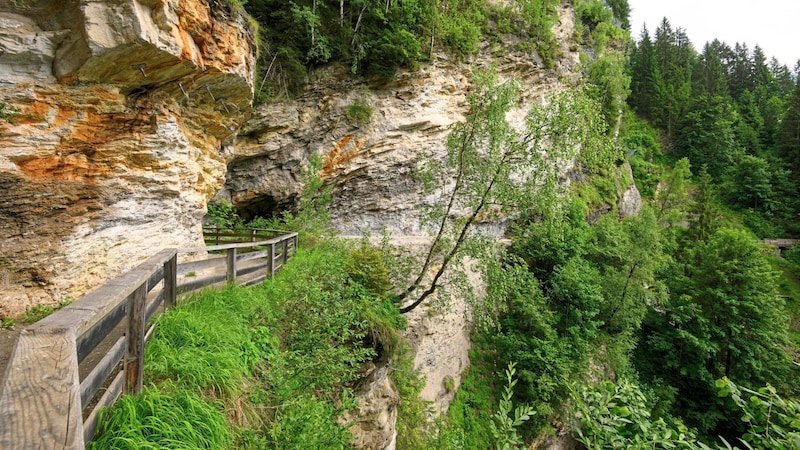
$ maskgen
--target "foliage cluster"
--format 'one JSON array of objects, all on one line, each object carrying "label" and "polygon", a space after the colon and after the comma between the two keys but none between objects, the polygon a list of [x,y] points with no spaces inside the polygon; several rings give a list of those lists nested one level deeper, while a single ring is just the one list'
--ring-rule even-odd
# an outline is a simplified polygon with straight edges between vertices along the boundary
[{"label": "foliage cluster", "polygon": [[366,124],[370,122],[372,118],[372,114],[373,110],[371,105],[362,99],[358,99],[347,107],[345,110],[345,117],[352,122],[358,124]]},{"label": "foliage cluster", "polygon": [[480,0],[414,0],[375,2],[364,0],[301,0],[289,2],[277,0],[249,0],[244,6],[260,25],[261,47],[258,74],[257,98],[262,100],[295,92],[308,81],[310,70],[317,66],[338,61],[350,67],[352,72],[380,79],[391,79],[399,68],[415,69],[420,62],[429,59],[436,45],[460,56],[476,53],[483,38],[497,36],[502,33],[518,33],[548,62],[554,59],[557,46],[550,31],[556,19],[557,0],[519,0],[490,6]]},{"label": "foliage cluster", "polygon": [[796,218],[800,207],[797,194],[797,181],[800,177],[800,136],[797,132],[800,121],[800,89],[796,74],[773,58],[769,61],[761,48],[757,46],[751,51],[744,43],[731,46],[717,40],[703,44],[701,52],[695,51],[684,30],[674,27],[664,18],[652,37],[646,28],[630,52],[631,92],[629,103],[640,117],[648,120],[663,133],[667,146],[675,157],[688,157],[694,167],[707,166],[708,173],[719,186],[721,198],[742,214],[745,223],[759,235],[795,233],[799,231]]},{"label": "foliage cluster", "polygon": [[[511,249],[486,273],[490,288],[485,304],[491,327],[479,338],[489,343],[484,350],[495,367],[515,363],[520,382],[515,387],[515,399],[530,404],[537,415],[523,426],[523,435],[529,438],[563,415],[576,414],[586,421],[581,429],[586,443],[596,449],[630,441],[642,446],[705,448],[699,439],[713,440],[718,434],[734,440],[746,433],[735,403],[719,398],[713,380],[730,375],[747,390],[769,382],[791,395],[792,364],[787,353],[787,314],[778,296],[775,275],[751,234],[742,229],[721,222],[711,175],[702,167],[692,188],[689,158],[682,158],[669,171],[655,164],[662,162],[658,135],[647,124],[637,121],[622,128],[621,141],[641,155],[642,167],[650,172],[652,201],[635,216],[621,219],[608,214],[589,226],[581,200],[550,201],[537,204],[496,202],[516,205],[518,212]],[[487,398],[503,396],[493,383],[488,390],[477,388],[467,379],[461,389],[440,435],[449,448],[471,448],[463,442],[478,441],[488,428],[475,425],[478,418],[488,425]],[[600,379],[598,388],[584,388],[571,405],[560,404],[575,388],[565,380],[586,384],[592,379]],[[602,384],[602,380],[626,375],[639,376],[647,388],[642,392],[633,384]],[[584,163],[600,173],[614,166],[615,158],[607,157]],[[589,429],[589,422],[614,414],[600,429]],[[492,139],[483,138],[484,152],[491,153]],[[548,126],[558,123],[558,115],[550,112]],[[477,363],[475,371],[491,380],[493,371],[481,372]],[[482,97],[504,99],[500,95]],[[450,137],[459,138],[458,129]]]},{"label": "foliage cluster", "polygon": [[[430,228],[434,238],[417,277],[400,296],[400,302],[413,294],[416,299],[401,308],[401,313],[413,310],[435,291],[445,270],[467,256],[482,258],[488,250],[484,237],[471,231],[479,216],[489,213],[511,215],[547,208],[556,204],[557,193],[565,188],[557,183],[560,164],[580,157],[587,167],[594,171],[618,159],[617,149],[611,145],[595,102],[581,90],[552,96],[547,105],[534,105],[525,116],[525,130],[515,130],[505,117],[516,103],[520,87],[514,79],[500,83],[494,72],[478,73],[475,77],[474,87],[467,99],[471,111],[465,122],[456,124],[449,135],[447,143],[448,154],[445,160],[428,159],[419,174],[426,193],[444,188],[445,201],[426,209],[422,224]],[[427,287],[422,283],[431,264],[438,259],[443,262]],[[464,212],[459,218],[452,215],[457,209]],[[420,295],[414,292],[426,287]]]}]

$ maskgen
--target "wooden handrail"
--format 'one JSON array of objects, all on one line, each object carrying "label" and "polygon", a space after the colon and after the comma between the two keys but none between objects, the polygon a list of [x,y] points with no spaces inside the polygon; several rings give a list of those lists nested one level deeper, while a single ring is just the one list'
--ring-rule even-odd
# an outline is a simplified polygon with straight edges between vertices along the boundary
[{"label": "wooden handrail", "polygon": [[[222,280],[237,281],[239,277],[262,271],[260,275],[245,281],[248,285],[272,276],[297,249],[297,233],[287,233],[281,236],[254,242],[232,243],[211,247],[188,249],[166,249],[53,314],[22,330],[12,354],[0,387],[0,448],[27,449],[80,449],[95,436],[99,408],[113,404],[122,393],[138,394],[142,387],[144,345],[153,330],[148,324],[163,301],[166,308],[175,306],[178,293],[192,291],[219,282],[219,275],[178,286],[178,272],[186,274],[185,267],[226,267]],[[79,363],[90,353],[126,319],[125,334],[110,346],[84,379],[80,380]],[[178,254],[223,249],[227,256],[177,264]],[[100,389],[109,380],[113,380],[83,421],[83,414]],[[237,249],[256,248],[254,252],[237,255]]]}]

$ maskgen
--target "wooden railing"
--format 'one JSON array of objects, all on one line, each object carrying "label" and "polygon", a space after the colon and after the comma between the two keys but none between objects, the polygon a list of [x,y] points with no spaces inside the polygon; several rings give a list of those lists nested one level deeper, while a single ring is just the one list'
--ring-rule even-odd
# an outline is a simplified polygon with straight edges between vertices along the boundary
[{"label": "wooden railing", "polygon": [[768,245],[771,245],[782,248],[786,248],[798,245],[798,239],[793,239],[780,238],[776,239],[764,239],[758,242]]},{"label": "wooden railing", "polygon": [[[269,239],[243,243],[227,243],[223,245],[181,250],[169,249],[163,250],[141,264],[44,319],[22,330],[10,359],[0,392],[0,449],[81,449],[95,436],[99,408],[113,404],[122,393],[138,394],[142,387],[144,346],[153,332],[151,321],[162,304],[168,309],[175,305],[179,294],[223,282],[240,282],[252,284],[273,276],[297,248],[297,233],[289,233]],[[178,263],[178,254],[188,255],[206,251],[226,253],[201,260]],[[211,273],[201,278],[196,275],[204,272]],[[247,249],[253,250],[246,253],[237,253]]]}]

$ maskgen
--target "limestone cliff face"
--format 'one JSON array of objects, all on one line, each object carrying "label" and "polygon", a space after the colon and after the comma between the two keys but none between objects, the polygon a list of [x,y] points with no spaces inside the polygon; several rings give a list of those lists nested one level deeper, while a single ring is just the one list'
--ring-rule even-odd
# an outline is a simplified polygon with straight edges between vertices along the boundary
[{"label": "limestone cliff face", "polygon": [[[533,52],[515,51],[516,37],[508,36],[503,44],[485,44],[480,53],[469,61],[461,61],[451,55],[435,54],[432,62],[416,71],[399,73],[394,81],[380,86],[354,77],[343,67],[330,67],[317,72],[307,91],[294,101],[268,104],[258,108],[240,131],[238,144],[229,156],[231,160],[225,186],[220,196],[230,199],[236,207],[245,210],[292,205],[301,187],[301,173],[313,153],[325,159],[323,176],[333,189],[333,202],[330,208],[336,229],[346,234],[359,234],[364,231],[378,232],[383,228],[400,235],[421,234],[418,205],[428,202],[436,202],[437,198],[422,198],[412,174],[419,163],[430,157],[441,157],[445,152],[445,143],[449,125],[464,118],[473,68],[496,66],[502,76],[519,78],[524,84],[520,112],[555,91],[574,85],[580,77],[579,55],[570,45],[574,28],[571,7],[560,9],[561,24],[554,30],[563,46],[562,57],[553,69],[545,69],[541,59]],[[348,117],[348,110],[360,103],[372,107],[372,115],[368,123],[360,123]]]},{"label": "limestone cliff face", "polygon": [[29,0],[22,2],[0,1],[0,100],[20,111],[11,124],[0,121],[0,284],[0,316],[20,314],[27,305],[77,297],[164,247],[193,246],[201,242],[200,224],[207,200],[216,193],[224,180],[226,165],[221,149],[229,142],[251,104],[255,48],[251,28],[245,17],[222,0],[73,0],[59,1]]}]

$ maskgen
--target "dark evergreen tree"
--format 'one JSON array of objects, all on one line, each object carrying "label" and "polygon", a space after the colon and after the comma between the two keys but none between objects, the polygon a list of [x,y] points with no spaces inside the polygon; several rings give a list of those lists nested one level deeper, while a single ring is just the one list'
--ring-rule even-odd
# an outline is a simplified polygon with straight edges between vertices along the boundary
[{"label": "dark evergreen tree", "polygon": [[630,57],[631,71],[631,94],[629,98],[629,103],[642,118],[653,119],[653,110],[658,100],[658,93],[664,91],[662,78],[656,63],[654,47],[646,27],[643,27],[640,38],[639,43],[632,46]]},{"label": "dark evergreen tree", "polygon": [[785,161],[790,165],[796,179],[800,179],[800,80],[797,81],[795,89],[789,102],[788,108],[781,124],[780,145],[780,154]]},{"label": "dark evergreen tree", "polygon": [[710,96],[723,98],[728,97],[729,93],[728,86],[728,79],[723,61],[724,54],[726,50],[726,46],[718,40],[714,41],[705,45],[702,52],[698,57],[693,77],[694,85],[693,91],[695,96]]},{"label": "dark evergreen tree", "polygon": [[663,81],[658,87],[654,109],[655,113],[653,119],[655,124],[666,132],[668,140],[672,139],[676,130],[676,125],[686,110],[691,96],[691,69],[694,63],[695,53],[688,38],[682,29],[673,30],[668,20],[664,18],[661,24],[656,30],[654,48],[656,62]]},{"label": "dark evergreen tree", "polygon": [[720,180],[723,174],[733,166],[737,149],[734,130],[734,126],[737,120],[737,116],[727,98],[722,97],[702,96],[696,100],[681,122],[678,136],[676,138],[676,148],[678,155],[688,157],[693,166],[706,165],[709,173],[715,180]]}]

